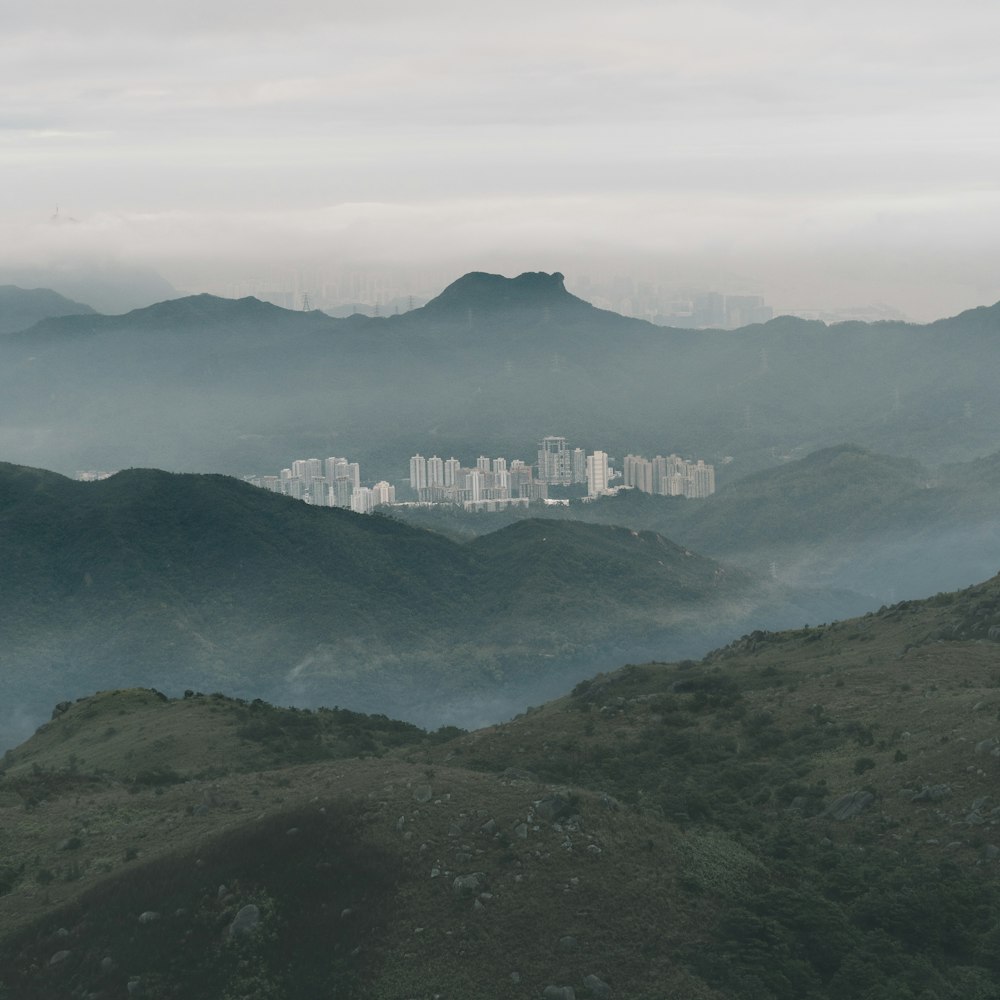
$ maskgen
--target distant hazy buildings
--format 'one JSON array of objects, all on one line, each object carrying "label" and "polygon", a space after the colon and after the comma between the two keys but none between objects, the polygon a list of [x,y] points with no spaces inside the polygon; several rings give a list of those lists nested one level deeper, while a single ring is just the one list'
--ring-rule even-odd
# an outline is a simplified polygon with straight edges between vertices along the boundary
[{"label": "distant hazy buildings", "polygon": [[[618,477],[607,452],[598,449],[588,454],[580,447],[570,448],[565,437],[545,436],[538,444],[536,466],[519,459],[479,455],[472,466],[464,466],[458,458],[416,454],[409,459],[410,503],[455,505],[471,511],[493,511],[548,500],[550,487],[577,487],[586,483],[586,496],[592,499],[615,491],[611,485]],[[245,477],[250,484],[317,506],[339,507],[362,513],[398,503],[395,486],[384,480],[369,486],[362,485],[360,465],[343,457],[297,459],[277,475]],[[676,455],[651,459],[631,454],[624,457],[623,486],[655,494],[703,499],[715,491],[715,468],[701,460],[685,460]],[[101,478],[111,473],[77,473],[78,477]]]},{"label": "distant hazy buildings", "polygon": [[108,471],[87,470],[83,471],[77,471],[74,478],[78,481],[85,482],[93,482],[107,479],[116,474],[116,471]]},{"label": "distant hazy buildings", "polygon": [[690,498],[705,498],[715,492],[715,467],[700,460],[685,460],[674,454],[666,457],[658,456],[650,460],[642,456],[625,455],[623,466],[623,479],[625,488],[634,488],[647,493],[670,496],[682,496]]},{"label": "distant hazy buildings", "polygon": [[478,456],[474,467],[464,467],[455,456],[445,460],[436,455],[426,459],[418,453],[410,458],[410,486],[417,502],[461,505],[470,510],[497,510],[505,506],[524,505],[539,497],[532,490],[533,479],[531,469],[519,460],[509,461],[503,457]]},{"label": "distant hazy buildings", "polygon": [[588,486],[588,496],[593,497],[604,495],[608,492],[609,474],[608,455],[602,451],[596,451],[586,459],[586,478]]},{"label": "distant hazy buildings", "polygon": [[688,300],[676,300],[668,305],[668,310],[652,315],[653,321],[663,325],[684,328],[709,329],[733,329],[766,322],[773,318],[773,309],[765,303],[763,297],[754,295],[736,295],[728,296],[715,292],[709,292],[694,295]]},{"label": "distant hazy buildings", "polygon": [[555,436],[545,436],[539,444],[537,458],[538,478],[540,482],[552,485],[570,485],[573,481],[573,457],[568,448],[566,438]]},{"label": "distant hazy buildings", "polygon": [[341,457],[332,456],[322,460],[315,458],[295,460],[277,476],[247,476],[246,481],[256,486],[318,506],[347,508],[360,513],[370,513],[375,507],[395,503],[395,487],[385,481],[377,483],[370,488],[361,485],[360,465]]}]

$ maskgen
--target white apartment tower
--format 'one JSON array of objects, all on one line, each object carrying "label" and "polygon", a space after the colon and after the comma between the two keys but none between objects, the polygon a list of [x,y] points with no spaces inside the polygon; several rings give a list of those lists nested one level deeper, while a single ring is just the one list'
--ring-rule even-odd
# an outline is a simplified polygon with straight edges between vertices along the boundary
[{"label": "white apartment tower", "polygon": [[425,490],[428,484],[427,479],[427,462],[425,458],[419,454],[410,457],[410,481],[411,489],[419,496],[421,490]]},{"label": "white apartment tower", "polygon": [[385,505],[395,503],[395,487],[387,481],[380,481],[373,486],[371,491],[374,495],[376,505]]},{"label": "white apartment tower", "polygon": [[706,498],[715,492],[715,485],[714,466],[705,464],[703,460],[698,460],[696,464],[689,464],[688,491],[686,495],[693,498]]},{"label": "white apartment tower", "polygon": [[596,451],[591,455],[587,457],[587,473],[588,495],[594,497],[606,494],[608,490],[608,454],[602,451]]},{"label": "white apartment tower", "polygon": [[469,471],[465,478],[466,489],[470,491],[470,498],[473,502],[477,502],[483,499],[483,493],[485,478],[485,473],[479,468]]},{"label": "white apartment tower", "polygon": [[361,487],[353,490],[350,499],[350,508],[354,513],[366,514],[372,511],[377,501],[374,491],[364,487]]},{"label": "white apartment tower", "polygon": [[292,476],[300,479],[306,484],[310,483],[312,479],[323,474],[322,463],[319,459],[314,458],[297,460],[292,463]]},{"label": "white apartment tower", "polygon": [[560,484],[567,485],[573,482],[572,456],[568,449],[565,437],[547,436],[538,444],[538,479],[542,482],[549,484]]},{"label": "white apartment tower", "polygon": [[346,458],[340,457],[332,456],[325,459],[324,466],[324,474],[328,481],[333,482],[337,476],[337,468],[339,463],[346,463]]}]

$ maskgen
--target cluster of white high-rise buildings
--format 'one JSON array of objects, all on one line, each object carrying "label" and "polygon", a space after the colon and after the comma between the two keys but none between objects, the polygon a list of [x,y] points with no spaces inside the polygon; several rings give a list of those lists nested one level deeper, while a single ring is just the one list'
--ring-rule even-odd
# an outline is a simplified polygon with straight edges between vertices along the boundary
[{"label": "cluster of white high-rise buildings", "polygon": [[555,485],[588,484],[588,496],[594,497],[606,494],[614,472],[610,466],[607,452],[596,451],[589,455],[581,448],[570,449],[565,438],[557,436],[545,436],[538,446],[538,463],[539,479],[547,484]]},{"label": "cluster of white high-rise buildings", "polygon": [[569,449],[565,438],[550,436],[539,442],[537,465],[501,457],[479,456],[474,467],[464,467],[458,458],[443,459],[435,455],[427,458],[418,453],[410,458],[410,485],[419,502],[458,504],[469,510],[495,510],[511,506],[527,506],[531,501],[547,499],[549,486],[587,483],[590,497],[607,494],[610,472],[607,454],[599,451],[588,456],[581,448]]},{"label": "cluster of white high-rise buildings", "polygon": [[[493,511],[547,499],[550,486],[586,485],[588,497],[594,498],[612,492],[610,485],[617,475],[606,452],[597,449],[589,454],[582,448],[570,448],[565,437],[545,436],[538,444],[536,464],[499,457],[479,456],[474,466],[465,467],[457,457],[412,455],[409,464],[409,484],[416,502],[452,504],[474,511]],[[245,478],[251,484],[319,506],[343,507],[362,514],[396,502],[396,487],[384,480],[369,487],[361,485],[360,465],[341,457],[297,459],[275,476],[254,476]],[[715,492],[714,467],[701,460],[685,460],[674,454],[649,460],[637,455],[625,456],[622,485],[649,493],[696,498],[706,497]]]},{"label": "cluster of white high-rise buildings", "polygon": [[[570,448],[565,437],[547,435],[539,442],[536,465],[532,466],[520,460],[479,456],[474,468],[463,467],[457,458],[442,459],[437,456],[414,455],[410,461],[410,483],[418,501],[461,504],[468,509],[490,509],[547,498],[549,486],[569,486],[586,483],[588,496],[592,498],[607,494],[615,474],[606,451],[596,450],[588,455],[583,448]],[[701,460],[689,461],[672,454],[668,457],[658,456],[651,460],[635,455],[626,456],[622,485],[651,493],[694,498],[706,497],[715,492],[715,468]]]},{"label": "cluster of white high-rise buildings", "polygon": [[703,460],[691,461],[685,460],[674,454],[664,457],[659,455],[650,460],[642,456],[625,455],[623,466],[623,479],[625,488],[635,488],[647,493],[670,496],[682,496],[690,498],[704,498],[715,492],[715,476],[714,465],[706,464]]},{"label": "cluster of white high-rise buildings", "polygon": [[293,462],[290,467],[281,470],[278,476],[253,476],[246,479],[249,483],[317,506],[342,507],[360,513],[369,513],[379,506],[395,503],[395,487],[386,481],[382,481],[369,488],[361,485],[359,464],[340,457],[330,457],[323,460],[316,458],[300,459]]},{"label": "cluster of white high-rise buildings", "polygon": [[525,506],[532,500],[542,499],[547,495],[543,484],[534,479],[532,467],[519,459],[508,462],[507,458],[479,456],[474,467],[464,467],[458,458],[443,459],[433,454],[428,458],[418,454],[411,457],[409,467],[410,486],[418,502],[457,504],[469,510],[495,510],[509,506]]}]

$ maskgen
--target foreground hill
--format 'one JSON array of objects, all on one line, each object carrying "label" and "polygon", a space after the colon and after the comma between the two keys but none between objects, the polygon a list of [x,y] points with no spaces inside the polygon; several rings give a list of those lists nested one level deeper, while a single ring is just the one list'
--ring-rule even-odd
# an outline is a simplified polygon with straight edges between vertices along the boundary
[{"label": "foreground hill", "polygon": [[413,452],[457,455],[465,461],[480,453],[530,459],[541,435],[562,432],[578,445],[611,453],[675,451],[718,461],[729,455],[733,474],[775,463],[774,455],[799,455],[847,440],[888,453],[963,461],[995,450],[1000,426],[1000,402],[992,376],[1000,360],[1000,306],[978,309],[925,327],[891,323],[826,325],[787,317],[737,331],[694,331],[663,328],[595,308],[571,294],[557,274],[465,275],[425,306],[396,317],[334,319],[318,312],[290,312],[250,299],[235,301],[201,295],[165,302],[121,316],[52,319],[0,343],[0,422],[10,429],[7,458],[56,468],[154,466],[248,474],[281,468],[296,455],[350,454],[377,477],[399,478]]},{"label": "foreground hill", "polygon": [[573,693],[499,727],[432,737],[382,718],[283,710],[212,695],[172,701],[150,691],[110,692],[59,707],[51,723],[2,761],[0,809],[5,848],[0,868],[0,980],[18,1000],[71,996],[299,997],[327,993],[356,998],[468,997],[752,1000],[989,1000],[1000,990],[996,920],[1000,899],[995,788],[1000,759],[996,726],[1000,577],[962,592],[889,607],[859,619],[789,632],[750,634],[696,662],[631,666],[581,682]]},{"label": "foreground hill", "polygon": [[37,724],[44,705],[103,686],[153,685],[171,691],[220,689],[286,703],[339,705],[367,711],[386,711],[428,724],[492,721],[556,693],[606,663],[649,656],[654,648],[697,653],[745,628],[802,620],[860,605],[841,595],[797,595],[706,559],[655,534],[601,526],[527,522],[467,545],[386,518],[311,507],[222,476],[175,475],[151,470],[130,470],[98,483],[79,483],[39,470],[0,465],[0,542],[5,562],[0,591],[5,640],[0,651],[0,705],[6,730],[24,713]]},{"label": "foreground hill", "polygon": [[843,587],[876,595],[882,601],[964,586],[992,574],[1000,564],[1000,453],[971,462],[928,468],[915,460],[877,454],[855,445],[841,445],[726,483],[705,501],[655,496],[629,490],[593,501],[572,501],[569,506],[533,505],[529,512],[518,510],[483,516],[452,508],[398,508],[392,516],[460,538],[470,538],[497,529],[526,516],[616,525],[659,532],[696,550],[799,585]]}]

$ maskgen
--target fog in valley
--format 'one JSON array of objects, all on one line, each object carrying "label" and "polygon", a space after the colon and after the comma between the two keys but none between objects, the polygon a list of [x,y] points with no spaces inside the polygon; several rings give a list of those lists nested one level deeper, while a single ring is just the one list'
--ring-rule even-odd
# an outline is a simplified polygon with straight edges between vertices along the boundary
[{"label": "fog in valley", "polygon": [[[826,622],[979,582],[1000,566],[995,498],[998,482],[995,307],[975,309],[932,324],[838,324],[785,317],[731,331],[675,330],[596,308],[567,290],[563,274],[538,272],[509,277],[470,272],[423,305],[393,316],[333,318],[319,311],[285,310],[253,298],[181,297],[116,316],[79,310],[57,295],[41,300],[7,289],[9,303],[53,314],[0,338],[0,420],[4,429],[7,641],[2,652],[7,702],[38,723],[52,704],[106,686],[152,686],[175,696],[187,689],[310,706],[331,705],[396,716],[426,726],[480,727],[556,696],[591,675],[630,661],[694,659],[745,634]],[[518,460],[527,483],[511,494],[508,472],[446,498],[413,480],[412,456],[437,453],[493,468]],[[667,495],[667,482],[630,482],[628,469],[664,453],[709,463],[718,480],[703,494]],[[546,483],[541,438],[570,427],[567,449],[603,456],[617,477]],[[288,468],[334,452],[357,464],[342,494],[334,489],[336,458],[317,458],[315,488]],[[378,481],[395,502],[362,516],[356,503]]]}]

